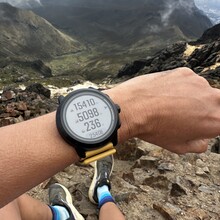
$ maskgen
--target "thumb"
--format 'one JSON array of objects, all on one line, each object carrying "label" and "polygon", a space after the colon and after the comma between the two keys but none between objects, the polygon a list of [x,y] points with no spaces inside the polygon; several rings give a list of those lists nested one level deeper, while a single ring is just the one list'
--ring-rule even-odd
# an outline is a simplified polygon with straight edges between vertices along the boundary
[{"label": "thumb", "polygon": [[205,152],[208,148],[209,139],[199,139],[201,140],[196,140],[188,141],[185,146],[186,153],[200,153]]},{"label": "thumb", "polygon": [[184,144],[179,144],[165,149],[171,150],[170,151],[178,154],[195,153],[201,153],[206,151],[208,147],[208,144],[209,140],[207,139],[202,139],[198,140],[195,140],[189,141]]}]

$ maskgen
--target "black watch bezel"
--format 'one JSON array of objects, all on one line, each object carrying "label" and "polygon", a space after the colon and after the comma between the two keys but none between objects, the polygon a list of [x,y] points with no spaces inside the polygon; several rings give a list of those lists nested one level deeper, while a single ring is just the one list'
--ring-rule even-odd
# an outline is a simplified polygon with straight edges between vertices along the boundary
[{"label": "black watch bezel", "polygon": [[[91,88],[88,88],[84,89],[79,89],[72,92],[62,99],[56,113],[56,122],[57,128],[60,134],[65,141],[71,145],[76,148],[77,153],[82,157],[85,155],[85,151],[93,150],[105,145],[106,144],[110,142],[112,142],[114,146],[117,145],[117,131],[120,126],[120,122],[119,115],[120,110],[119,106],[112,101],[107,95],[98,90]],[[103,139],[102,139],[97,142],[93,143],[89,143],[88,141],[84,142],[80,140],[80,141],[75,137],[74,137],[72,133],[68,131],[68,129],[64,122],[64,118],[63,118],[65,106],[69,101],[71,99],[76,96],[83,93],[93,93],[93,95],[97,95],[103,99],[110,105],[113,111],[114,117],[115,119],[111,130],[113,131],[109,132],[107,136],[103,137]]]}]

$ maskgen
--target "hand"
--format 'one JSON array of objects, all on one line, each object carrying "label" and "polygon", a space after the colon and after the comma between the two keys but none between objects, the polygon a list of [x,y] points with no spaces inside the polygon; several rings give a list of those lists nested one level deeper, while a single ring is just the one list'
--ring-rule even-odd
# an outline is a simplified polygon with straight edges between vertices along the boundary
[{"label": "hand", "polygon": [[133,137],[137,137],[149,142],[157,145],[176,153],[198,152],[202,152],[207,149],[208,139],[216,136],[220,134],[220,90],[212,88],[204,78],[197,75],[191,70],[187,68],[179,68],[174,70],[140,76],[127,81],[106,92],[111,96],[114,101],[120,105],[121,109],[121,116],[122,126],[119,130],[119,143]]}]

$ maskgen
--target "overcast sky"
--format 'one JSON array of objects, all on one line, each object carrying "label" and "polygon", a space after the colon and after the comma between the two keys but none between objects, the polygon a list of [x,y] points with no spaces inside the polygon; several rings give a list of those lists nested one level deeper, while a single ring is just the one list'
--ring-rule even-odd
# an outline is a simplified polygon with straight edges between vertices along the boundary
[{"label": "overcast sky", "polygon": [[216,7],[220,8],[220,0],[195,0],[195,2],[197,5],[201,7],[205,5],[211,8]]},{"label": "overcast sky", "polygon": [[[219,23],[220,21],[220,0],[195,0],[197,7],[204,11],[213,22],[214,23]],[[23,7],[28,8],[35,7],[41,5],[41,4],[40,0],[0,0],[0,2],[7,2],[17,7]],[[173,2],[174,4],[177,0],[173,0]],[[182,1],[184,4],[184,0],[180,0],[178,1]],[[100,0],[104,2],[106,1],[104,0]],[[60,0],[61,2],[63,1],[61,0]],[[116,0],[115,0],[116,2],[118,1]],[[73,1],[75,0],[71,0]],[[130,0],[126,0],[128,1]],[[167,2],[169,2],[168,0]],[[172,4],[171,5],[172,7]]]},{"label": "overcast sky", "polygon": [[[201,7],[205,5],[212,8],[213,7],[219,7],[220,9],[220,0],[195,0],[196,4]],[[40,5],[40,0],[0,0],[0,2],[6,2],[11,3],[11,4],[16,6],[17,5],[22,5],[20,4],[28,5],[30,3],[39,3]]]},{"label": "overcast sky", "polygon": [[199,8],[204,11],[211,20],[212,20],[213,24],[217,24],[220,23],[220,0],[195,0],[196,3],[198,8]]}]

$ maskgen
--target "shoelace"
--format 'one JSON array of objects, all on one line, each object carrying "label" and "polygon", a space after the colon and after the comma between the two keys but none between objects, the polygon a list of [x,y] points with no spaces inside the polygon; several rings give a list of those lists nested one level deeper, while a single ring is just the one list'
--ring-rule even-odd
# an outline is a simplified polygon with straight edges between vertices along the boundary
[{"label": "shoelace", "polygon": [[[109,175],[111,170],[109,168],[109,163],[106,161],[107,162],[103,163],[102,164],[101,170],[105,172],[101,172],[101,176],[103,173],[105,178],[109,178]],[[107,172],[107,177],[106,175]]]}]

